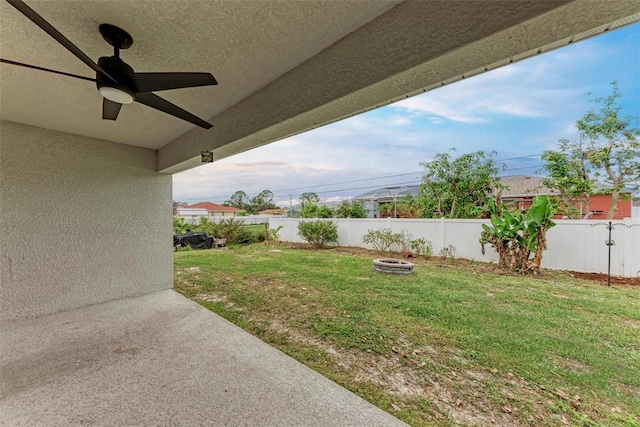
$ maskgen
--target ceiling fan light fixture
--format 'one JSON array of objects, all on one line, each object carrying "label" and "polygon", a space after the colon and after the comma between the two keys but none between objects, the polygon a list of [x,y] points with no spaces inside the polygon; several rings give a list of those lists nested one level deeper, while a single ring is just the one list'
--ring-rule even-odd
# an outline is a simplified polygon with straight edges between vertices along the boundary
[{"label": "ceiling fan light fixture", "polygon": [[99,91],[103,97],[111,101],[121,104],[131,104],[135,99],[133,95],[123,90],[113,87],[105,86],[99,87]]}]

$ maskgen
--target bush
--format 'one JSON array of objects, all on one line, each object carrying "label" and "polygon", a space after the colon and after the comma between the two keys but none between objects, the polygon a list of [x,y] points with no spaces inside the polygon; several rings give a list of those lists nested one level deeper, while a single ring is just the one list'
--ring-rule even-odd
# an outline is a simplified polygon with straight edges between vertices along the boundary
[{"label": "bush", "polygon": [[425,258],[425,259],[429,259],[433,254],[433,250],[431,242],[426,240],[423,238],[418,238],[420,239],[411,240],[410,244],[413,251],[414,251],[419,255]]},{"label": "bush", "polygon": [[219,238],[227,239],[227,243],[241,243],[249,239],[245,233],[244,224],[242,221],[231,219],[224,219],[218,224],[217,224],[215,236]]},{"label": "bush", "polygon": [[216,222],[212,221],[209,221],[205,218],[201,218],[201,223],[193,228],[196,230],[205,232],[208,235],[218,237],[219,231],[219,226]]},{"label": "bush", "polygon": [[241,227],[233,233],[233,238],[230,243],[249,244],[256,243],[258,240],[258,235],[250,230],[243,227]]},{"label": "bush", "polygon": [[303,221],[298,224],[298,235],[317,249],[333,245],[337,245],[338,237],[337,226],[338,225],[330,221],[324,221],[320,220],[316,221]]},{"label": "bush", "polygon": [[271,232],[272,231],[264,229],[266,230],[255,231],[253,232],[254,238],[257,242],[262,242],[269,241],[271,238]]},{"label": "bush", "polygon": [[316,214],[318,218],[332,218],[334,214],[333,210],[332,209],[328,207],[323,205],[318,207]]},{"label": "bush", "polygon": [[185,233],[187,228],[187,224],[185,223],[183,218],[174,216],[173,219],[173,232],[176,234],[183,234]]},{"label": "bush", "polygon": [[363,243],[368,244],[374,247],[374,249],[380,252],[389,252],[392,245],[402,245],[404,237],[404,233],[393,233],[391,229],[386,228],[379,230],[369,230],[362,240]]}]

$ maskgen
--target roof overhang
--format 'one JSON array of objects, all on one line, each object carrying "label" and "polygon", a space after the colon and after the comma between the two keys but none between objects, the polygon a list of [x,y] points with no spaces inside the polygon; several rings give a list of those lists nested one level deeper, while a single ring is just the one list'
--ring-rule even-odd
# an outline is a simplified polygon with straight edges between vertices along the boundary
[{"label": "roof overhang", "polygon": [[[640,20],[640,0],[496,0],[352,1],[172,2],[116,1],[94,2],[49,2],[32,0],[27,3],[94,59],[111,53],[97,31],[98,24],[108,22],[124,28],[134,36],[134,46],[121,54],[138,71],[210,71],[218,78],[219,86],[161,92],[162,96],[214,124],[208,131],[135,103],[125,108],[116,122],[100,120],[100,98],[93,84],[48,73],[2,64],[0,118],[7,120],[158,150],[157,169],[164,173],[174,173],[200,165],[200,152],[212,151],[217,160],[425,91]],[[5,2],[0,3],[0,22],[3,58],[90,76],[92,71]]]}]

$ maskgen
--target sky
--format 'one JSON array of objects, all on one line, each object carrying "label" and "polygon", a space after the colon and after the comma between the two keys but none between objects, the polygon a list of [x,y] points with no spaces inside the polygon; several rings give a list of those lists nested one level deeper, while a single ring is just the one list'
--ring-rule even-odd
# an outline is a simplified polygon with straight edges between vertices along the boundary
[{"label": "sky", "polygon": [[423,168],[419,163],[431,161],[436,154],[455,148],[454,156],[476,151],[495,152],[494,159],[507,168],[500,175],[544,175],[539,157],[544,150],[556,149],[559,139],[578,140],[575,124],[590,108],[590,98],[610,96],[612,80],[618,82],[622,115],[640,117],[640,22],[589,39],[454,83],[381,108],[248,151],[173,176],[173,200],[190,204],[205,201],[222,204],[237,190],[243,190],[250,198],[265,189],[274,192],[274,202],[281,206],[296,205],[301,193],[316,192],[323,202],[338,202],[383,186],[419,184]]}]

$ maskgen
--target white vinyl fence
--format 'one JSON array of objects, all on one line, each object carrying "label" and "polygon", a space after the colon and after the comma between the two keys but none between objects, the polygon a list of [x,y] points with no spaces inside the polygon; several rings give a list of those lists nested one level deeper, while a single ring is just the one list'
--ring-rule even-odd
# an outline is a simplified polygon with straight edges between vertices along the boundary
[{"label": "white vinyl fence", "polygon": [[[411,234],[412,239],[423,238],[431,242],[434,255],[439,255],[441,249],[453,246],[457,257],[487,262],[497,262],[498,258],[496,251],[488,244],[483,255],[478,241],[482,230],[481,224],[490,222],[486,220],[440,219],[388,219],[331,219],[338,225],[339,245],[371,248],[362,243],[362,238],[368,231],[388,228],[395,232],[404,231]],[[547,234],[548,249],[544,252],[542,266],[546,268],[588,272],[606,273],[608,260],[608,237],[607,222],[588,220],[556,220],[556,226],[550,229]],[[613,221],[612,240],[616,243],[611,248],[611,275],[633,277],[640,276],[640,220],[627,220]],[[298,234],[298,222],[303,221],[311,221],[311,219],[299,219],[270,217],[269,222],[270,228],[283,227],[279,234],[283,241],[304,242]]]}]

